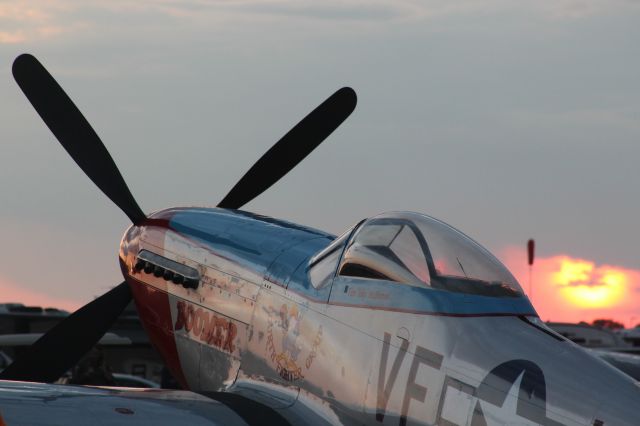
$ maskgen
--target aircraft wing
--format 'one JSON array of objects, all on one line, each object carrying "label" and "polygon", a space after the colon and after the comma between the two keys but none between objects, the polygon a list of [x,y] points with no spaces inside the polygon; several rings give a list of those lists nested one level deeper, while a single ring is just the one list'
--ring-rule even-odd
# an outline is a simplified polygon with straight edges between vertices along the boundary
[{"label": "aircraft wing", "polygon": [[198,426],[213,425],[246,426],[245,422],[231,409],[222,403],[187,391],[148,389],[116,388],[58,385],[24,382],[0,381],[0,426],[31,425],[91,425],[95,426],[118,425],[152,425],[156,426],[181,424]]}]

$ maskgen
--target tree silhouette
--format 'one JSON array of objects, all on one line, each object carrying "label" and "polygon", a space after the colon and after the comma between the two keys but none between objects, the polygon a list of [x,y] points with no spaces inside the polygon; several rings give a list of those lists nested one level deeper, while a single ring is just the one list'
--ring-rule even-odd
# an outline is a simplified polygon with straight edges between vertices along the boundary
[{"label": "tree silhouette", "polygon": [[623,324],[612,319],[595,319],[592,323],[593,327],[605,328],[613,330],[624,329],[624,325]]}]

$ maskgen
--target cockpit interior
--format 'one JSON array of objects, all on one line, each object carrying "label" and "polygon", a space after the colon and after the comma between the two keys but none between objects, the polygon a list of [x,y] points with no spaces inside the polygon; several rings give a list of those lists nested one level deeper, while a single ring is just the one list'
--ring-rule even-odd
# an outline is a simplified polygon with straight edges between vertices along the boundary
[{"label": "cockpit interior", "polygon": [[390,212],[363,221],[337,239],[327,248],[311,259],[310,270],[313,286],[322,286],[328,277],[314,279],[314,265],[322,263],[334,265],[338,262],[337,275],[395,282],[404,285],[428,287],[455,292],[495,297],[520,297],[524,294],[517,281],[504,265],[489,252],[473,240],[454,228],[427,215],[409,212]]}]

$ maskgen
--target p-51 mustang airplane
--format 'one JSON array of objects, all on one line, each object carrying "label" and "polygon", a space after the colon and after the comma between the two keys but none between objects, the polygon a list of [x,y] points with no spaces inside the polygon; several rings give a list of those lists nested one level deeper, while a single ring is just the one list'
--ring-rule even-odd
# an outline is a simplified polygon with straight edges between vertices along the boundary
[{"label": "p-51 mustang airplane", "polygon": [[[122,239],[119,256],[124,282],[65,319],[33,345],[30,353],[7,368],[0,377],[6,380],[52,382],[65,372],[101,337],[133,296],[144,327],[169,368],[185,388],[225,403],[246,421],[258,423],[357,425],[452,425],[637,426],[640,422],[640,390],[634,381],[550,330],[542,323],[516,280],[495,257],[461,232],[427,215],[404,212],[385,213],[362,221],[338,237],[311,228],[238,210],[292,169],[346,119],[356,106],[356,96],[351,88],[341,88],[293,128],[254,165],[215,208],[171,208],[146,215],[137,204],[100,139],[54,79],[34,57],[22,54],[12,65],[15,79],[45,123],[84,172],[134,222]],[[30,386],[46,398],[49,392],[59,396],[109,391],[6,382],[0,388],[0,410],[8,424],[21,413],[5,402],[8,394]],[[123,395],[102,395],[76,408],[85,411]],[[164,400],[169,412],[175,399],[170,395]],[[214,423],[224,424],[232,420],[207,417]],[[43,417],[53,405],[40,403]]]}]

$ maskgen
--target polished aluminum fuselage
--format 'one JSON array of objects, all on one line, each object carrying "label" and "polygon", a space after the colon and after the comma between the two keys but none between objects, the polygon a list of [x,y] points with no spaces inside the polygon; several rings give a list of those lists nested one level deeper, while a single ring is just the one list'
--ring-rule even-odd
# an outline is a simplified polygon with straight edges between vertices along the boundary
[{"label": "polished aluminum fuselage", "polygon": [[[527,298],[501,298],[454,293],[430,288],[419,288],[386,281],[335,276],[330,284],[316,289],[309,280],[309,259],[334,241],[334,236],[306,227],[238,211],[218,209],[180,208],[157,212],[146,225],[127,230],[119,252],[123,273],[130,284],[145,328],[176,378],[188,389],[208,396],[225,390],[267,405],[295,424],[536,425],[639,425],[640,390],[634,381],[543,326]],[[198,288],[188,288],[134,268],[139,250],[146,250],[199,271],[200,279]]]}]

